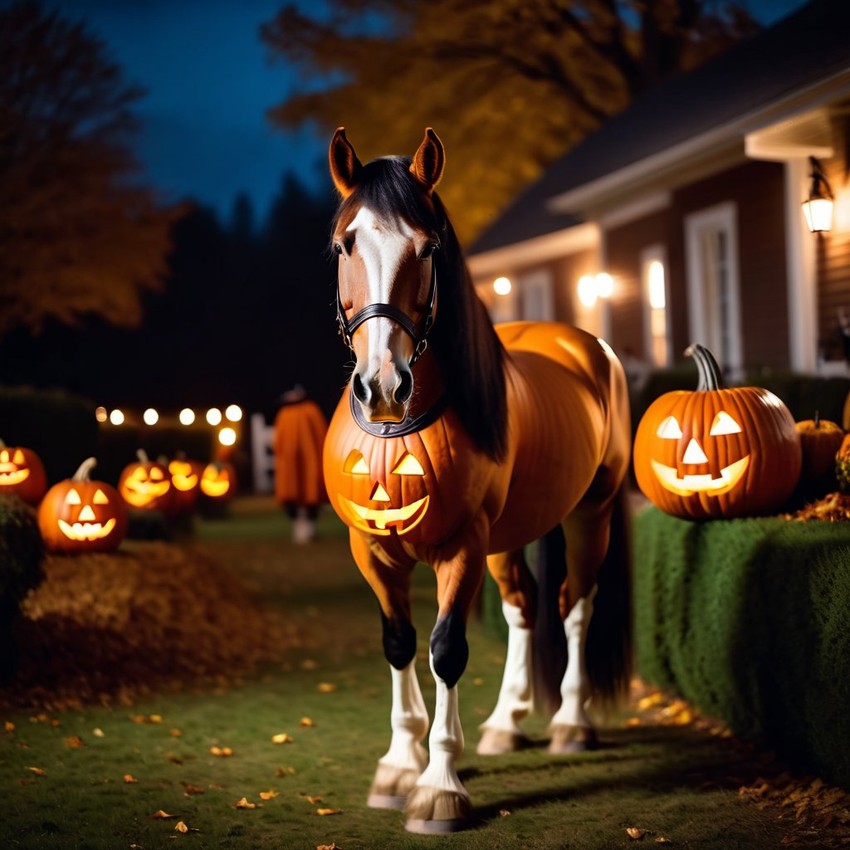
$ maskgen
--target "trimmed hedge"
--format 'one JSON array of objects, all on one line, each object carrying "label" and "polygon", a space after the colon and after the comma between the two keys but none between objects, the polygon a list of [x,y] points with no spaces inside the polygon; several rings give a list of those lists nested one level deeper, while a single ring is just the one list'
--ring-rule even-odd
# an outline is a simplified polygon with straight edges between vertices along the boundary
[{"label": "trimmed hedge", "polygon": [[637,667],[644,680],[682,696],[704,713],[721,719],[738,735],[775,750],[796,767],[813,772],[834,783],[850,789],[850,523],[799,522],[768,518],[699,522],[680,520],[649,506],[634,521],[634,612]]}]

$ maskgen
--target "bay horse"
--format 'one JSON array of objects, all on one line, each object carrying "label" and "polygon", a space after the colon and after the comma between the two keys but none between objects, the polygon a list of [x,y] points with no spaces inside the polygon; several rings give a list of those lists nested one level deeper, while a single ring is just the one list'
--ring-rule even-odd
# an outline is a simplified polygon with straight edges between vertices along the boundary
[{"label": "bay horse", "polygon": [[[323,458],[326,489],[335,511],[349,527],[352,557],[378,599],[383,622],[383,646],[392,677],[391,739],[387,752],[379,761],[367,803],[373,807],[406,808],[406,829],[420,833],[449,833],[473,825],[471,802],[454,766],[465,745],[458,710],[458,684],[468,661],[466,623],[488,569],[498,586],[508,627],[506,662],[496,707],[483,725],[478,754],[504,754],[524,744],[519,722],[535,707],[531,636],[537,605],[537,585],[526,564],[523,547],[555,530],[566,538],[566,579],[555,588],[569,662],[559,679],[560,705],[551,720],[549,752],[559,755],[593,747],[597,738],[585,707],[591,696],[615,697],[628,682],[630,658],[629,579],[622,505],[631,443],[627,390],[623,368],[610,347],[596,337],[565,324],[517,322],[494,327],[475,290],[453,227],[435,189],[444,171],[444,145],[430,127],[413,157],[383,157],[363,165],[340,127],[329,145],[330,172],[340,197],[330,244],[338,259],[337,310],[341,334],[354,355],[354,369],[328,429]],[[416,636],[411,620],[411,574],[418,561],[431,566],[436,574],[438,613],[430,638],[430,666],[437,687],[427,752],[422,743],[430,724],[415,670]]]}]

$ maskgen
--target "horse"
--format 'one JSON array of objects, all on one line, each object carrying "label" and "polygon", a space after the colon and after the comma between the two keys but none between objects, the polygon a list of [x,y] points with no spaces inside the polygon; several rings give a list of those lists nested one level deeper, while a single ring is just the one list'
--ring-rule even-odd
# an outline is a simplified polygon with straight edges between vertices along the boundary
[{"label": "horse", "polygon": [[[631,447],[628,397],[624,370],[610,346],[591,334],[561,323],[512,322],[495,327],[474,287],[456,234],[436,190],[445,169],[445,147],[431,127],[412,157],[384,157],[362,164],[341,126],[328,146],[330,173],[339,195],[330,244],[338,263],[336,307],[339,330],[354,359],[353,370],[330,423],[322,457],[326,488],[332,507],[349,528],[350,553],[380,605],[384,654],[392,676],[391,738],[387,752],[379,760],[367,801],[372,808],[406,808],[406,830],[417,833],[449,833],[473,826],[473,807],[455,767],[465,745],[458,709],[458,685],[469,658],[466,625],[488,569],[498,586],[508,630],[505,667],[496,706],[483,725],[477,752],[485,756],[506,753],[525,745],[520,722],[535,706],[532,633],[538,603],[556,601],[569,659],[557,685],[561,702],[551,719],[549,753],[566,754],[595,747],[597,737],[586,708],[589,699],[612,700],[624,691],[629,679],[630,642],[626,483]],[[411,573],[420,561],[435,570],[438,611],[429,644],[429,660],[436,687],[434,715],[426,748],[429,720],[415,669],[416,635],[411,619]],[[545,601],[525,560],[524,546],[558,532],[566,541],[566,576]]]}]

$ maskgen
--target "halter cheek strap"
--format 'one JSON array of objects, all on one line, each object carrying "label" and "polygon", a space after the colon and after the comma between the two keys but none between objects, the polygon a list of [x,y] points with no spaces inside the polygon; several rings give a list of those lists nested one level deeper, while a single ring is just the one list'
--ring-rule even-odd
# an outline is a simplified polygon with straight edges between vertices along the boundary
[{"label": "halter cheek strap", "polygon": [[432,257],[431,274],[428,297],[421,332],[417,330],[417,325],[404,311],[392,304],[378,302],[367,305],[349,319],[346,318],[338,287],[336,301],[339,329],[345,343],[351,350],[352,346],[352,337],[357,328],[369,319],[376,317],[385,317],[398,324],[411,338],[414,344],[414,352],[409,362],[411,368],[427,348],[427,337],[434,323],[437,291],[436,264]]}]

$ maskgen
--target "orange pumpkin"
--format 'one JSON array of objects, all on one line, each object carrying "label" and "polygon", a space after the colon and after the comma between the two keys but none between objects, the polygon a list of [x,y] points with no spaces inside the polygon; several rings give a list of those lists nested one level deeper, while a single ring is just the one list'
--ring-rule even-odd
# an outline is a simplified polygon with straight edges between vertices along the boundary
[{"label": "orange pumpkin", "polygon": [[814,419],[797,422],[795,427],[801,439],[802,459],[801,486],[808,490],[818,491],[815,495],[821,495],[835,487],[835,467],[836,455],[841,447],[845,432],[837,423],[820,419],[817,410]]},{"label": "orange pumpkin", "polygon": [[800,438],[789,410],[779,398],[766,389],[755,387],[723,388],[718,365],[708,349],[696,343],[685,352],[695,358],[700,378],[696,391],[675,391],[664,394],[651,404],[639,423],[634,443],[634,466],[637,483],[646,497],[665,512],[684,518],[736,517],[769,513],[780,508],[794,490],[800,476],[802,457]]},{"label": "orange pumpkin", "polygon": [[335,511],[349,526],[371,535],[382,536],[396,535],[412,543],[444,539],[471,521],[489,484],[486,473],[477,474],[477,466],[486,466],[487,460],[476,448],[451,409],[427,427],[403,436],[376,436],[362,429],[346,411],[350,405],[349,393],[344,393],[325,440],[323,463],[325,483],[329,499]]},{"label": "orange pumpkin", "polygon": [[0,439],[0,494],[15,494],[30,505],[36,506],[47,491],[47,478],[43,464],[36,452],[31,449],[23,447],[8,447]]},{"label": "orange pumpkin", "polygon": [[200,489],[202,494],[209,499],[218,502],[227,502],[236,494],[236,472],[232,464],[219,461],[213,461],[204,467],[200,480]]},{"label": "orange pumpkin", "polygon": [[169,473],[166,465],[158,461],[151,461],[143,450],[139,449],[137,453],[138,460],[127,465],[119,478],[118,489],[122,497],[131,507],[144,510],[159,510],[167,514],[174,511],[173,490]]},{"label": "orange pumpkin", "polygon": [[115,488],[104,482],[90,479],[91,470],[96,466],[96,460],[92,457],[84,461],[72,478],[59,482],[49,489],[38,508],[38,524],[46,547],[49,551],[69,553],[111,551],[117,548],[126,535],[128,524],[128,508]]}]

